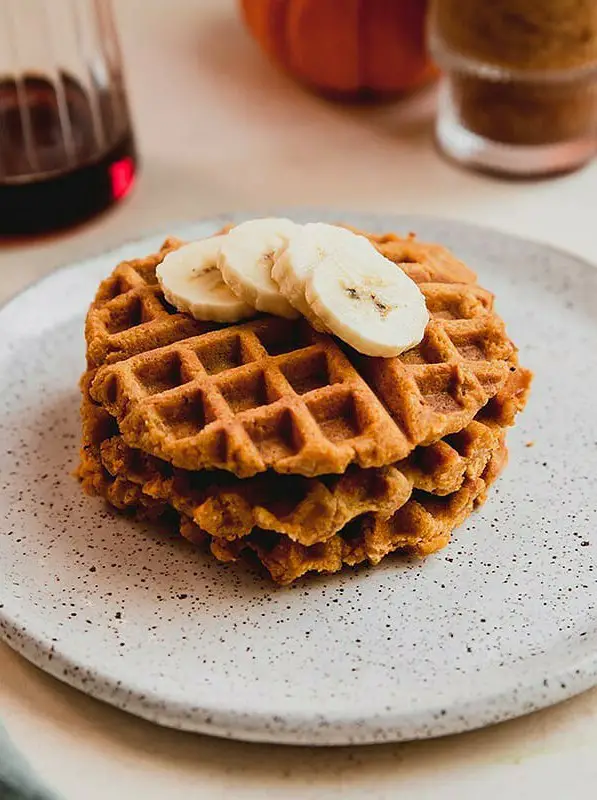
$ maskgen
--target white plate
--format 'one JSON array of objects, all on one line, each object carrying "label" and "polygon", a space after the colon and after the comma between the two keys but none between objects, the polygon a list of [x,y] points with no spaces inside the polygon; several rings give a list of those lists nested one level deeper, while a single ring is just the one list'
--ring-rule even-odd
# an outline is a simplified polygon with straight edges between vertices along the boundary
[{"label": "white plate", "polygon": [[[152,251],[161,237],[153,237],[58,272],[25,291],[0,312],[0,630],[9,644],[45,671],[98,698],[164,725],[241,739],[314,744],[364,743],[435,736],[489,724],[552,704],[597,683],[596,547],[597,499],[597,270],[568,254],[483,229],[426,218],[362,217],[335,213],[328,216],[374,230],[418,231],[422,239],[442,241],[478,270],[482,283],[496,292],[500,310],[521,350],[521,361],[537,372],[531,403],[510,435],[511,463],[483,510],[455,534],[449,548],[422,562],[389,557],[381,565],[303,581],[291,589],[278,589],[243,566],[222,566],[179,539],[112,515],[101,502],[84,497],[70,474],[76,463],[79,434],[77,379],[83,368],[83,318],[97,285],[118,260]],[[187,237],[209,234],[223,223],[219,218],[180,232]]]}]

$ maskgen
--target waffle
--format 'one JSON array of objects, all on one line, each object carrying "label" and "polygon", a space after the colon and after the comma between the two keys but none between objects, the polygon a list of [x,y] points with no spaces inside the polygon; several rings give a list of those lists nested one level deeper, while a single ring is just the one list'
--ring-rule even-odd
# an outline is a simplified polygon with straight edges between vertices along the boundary
[{"label": "waffle", "polygon": [[85,329],[88,366],[92,367],[126,358],[130,355],[166,345],[184,338],[197,335],[216,328],[215,324],[198,322],[186,314],[179,313],[165,301],[156,276],[156,268],[166,255],[184,244],[180,240],[172,237],[166,239],[158,253],[142,258],[120,263],[109,277],[102,282],[87,314]]},{"label": "waffle", "polygon": [[[180,514],[177,522],[181,534],[194,544],[209,546],[214,557],[223,562],[235,561],[248,553],[254,554],[278,584],[287,585],[309,572],[333,573],[348,565],[354,566],[365,561],[375,565],[393,551],[424,557],[446,546],[454,528],[462,524],[469,514],[486,499],[487,489],[503,468],[507,455],[506,445],[502,443],[492,455],[480,478],[467,478],[455,493],[441,497],[418,491],[387,521],[366,515],[356,519],[328,541],[306,546],[280,533],[257,529],[247,536],[233,541],[211,536],[184,514]],[[144,519],[162,517],[170,513],[166,504],[149,499],[149,507],[140,487],[124,478],[114,478],[87,451],[80,469],[80,476],[88,488],[93,485],[95,494],[101,496],[117,508]]]},{"label": "waffle", "polygon": [[506,335],[502,320],[492,311],[492,295],[472,283],[475,275],[443,250],[388,236],[379,238],[375,245],[401,262],[399,266],[418,282],[432,316],[421,345],[394,359],[363,357],[329,336],[316,333],[306,324],[266,316],[244,325],[209,326],[174,312],[163,299],[155,278],[155,268],[165,253],[181,244],[169,239],[159,253],[146,259],[121,264],[101,286],[89,312],[86,327],[88,367],[96,372],[91,385],[91,396],[116,418],[125,443],[185,470],[220,469],[245,479],[268,470],[311,477],[344,472],[351,463],[365,469],[387,466],[407,457],[415,447],[432,443],[463,429],[492,398],[499,397],[503,425],[510,424],[525,401],[530,375],[518,365],[516,350]]},{"label": "waffle", "polygon": [[[472,422],[464,430],[430,446],[417,448],[404,460],[388,467],[365,469],[352,466],[344,474],[307,478],[270,472],[242,480],[224,471],[185,471],[125,444],[113,418],[89,397],[90,373],[82,380],[83,456],[89,453],[114,478],[125,479],[141,488],[144,495],[169,504],[213,536],[232,540],[246,536],[256,527],[281,533],[304,545],[325,541],[358,516],[373,512],[381,519],[388,519],[410,496],[414,489],[444,495],[456,492],[467,478],[479,477],[491,456],[504,441],[504,429],[490,419]],[[94,465],[92,476],[98,472]],[[88,488],[93,493],[93,483]]]},{"label": "waffle", "polygon": [[308,572],[331,572],[366,561],[374,565],[394,550],[423,557],[446,545],[452,532],[483,500],[506,461],[505,430],[525,404],[531,375],[518,365],[517,354],[493,308],[493,295],[476,285],[476,275],[444,248],[390,235],[369,236],[377,248],[420,285],[431,316],[422,344],[393,359],[366,358],[329,336],[315,332],[307,323],[263,316],[247,323],[227,326],[197,322],[167,305],[155,277],[156,265],[182,242],[170,238],[156,255],[120,264],[99,289],[86,319],[87,371],[82,379],[83,450],[78,474],[86,493],[103,497],[118,510],[146,519],[170,518],[189,541],[207,546],[220,561],[232,561],[250,554],[266,568],[277,583],[288,584]]},{"label": "waffle", "polygon": [[[483,477],[473,480],[468,479],[456,493],[441,498],[417,491],[388,522],[382,523],[372,517],[358,520],[328,541],[306,547],[279,534],[259,531],[233,543],[212,538],[210,545],[212,553],[221,561],[236,561],[247,549],[255,553],[276,583],[287,585],[309,572],[332,573],[340,571],[344,565],[356,566],[364,561],[376,566],[389,553],[398,552],[423,558],[446,546],[454,529],[463,523],[473,510],[486,500],[488,488],[506,464],[507,451],[504,444],[492,458]],[[189,520],[182,518],[181,523],[181,534],[195,543],[204,541],[205,534]]]},{"label": "waffle", "polygon": [[464,430],[430,446],[417,448],[406,460],[388,469],[370,470],[352,469],[346,476],[307,480],[299,476],[284,476],[273,473],[241,481],[227,473],[188,473],[125,445],[113,418],[87,396],[89,378],[83,381],[83,448],[79,476],[86,492],[103,497],[121,511],[130,511],[146,518],[159,518],[174,509],[179,513],[181,534],[195,543],[207,543],[218,560],[231,561],[250,551],[255,553],[277,582],[288,583],[309,571],[337,571],[343,564],[376,563],[386,554],[400,548],[422,556],[446,544],[451,530],[484,498],[486,489],[501,468],[505,453],[504,431],[492,421],[473,422]]},{"label": "waffle", "polygon": [[400,237],[392,233],[378,235],[360,231],[354,231],[367,237],[385,257],[404,268],[412,279],[420,283],[434,282],[439,283],[452,283],[473,284],[477,283],[477,276],[471,269],[458,259],[447,249],[441,245],[419,242],[413,233],[406,237]]},{"label": "waffle", "polygon": [[408,479],[396,468],[390,467],[369,470],[351,469],[341,476],[330,476],[324,479],[306,479],[300,476],[261,475],[242,481],[227,472],[189,472],[174,468],[168,463],[127,446],[120,435],[114,418],[88,397],[89,374],[82,381],[83,444],[78,475],[87,494],[102,496],[122,511],[139,501],[140,494],[144,505],[171,506],[217,536],[231,540],[247,535],[257,526],[276,530],[307,544],[328,538],[357,516],[371,511],[387,519],[410,495],[412,487]]},{"label": "waffle", "polygon": [[80,463],[76,471],[76,475],[87,494],[104,498],[107,502],[121,512],[131,511],[139,518],[156,520],[171,511],[168,504],[144,494],[140,486],[121,476],[111,476],[102,465],[100,448],[103,442],[118,434],[118,430],[113,418],[99,406],[91,406],[83,399],[83,405],[87,410],[82,412],[83,434]]}]

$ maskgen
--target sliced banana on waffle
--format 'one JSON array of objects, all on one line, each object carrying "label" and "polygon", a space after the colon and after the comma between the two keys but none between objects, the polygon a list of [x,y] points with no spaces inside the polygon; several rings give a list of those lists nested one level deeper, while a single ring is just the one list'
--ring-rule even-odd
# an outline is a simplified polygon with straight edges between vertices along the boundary
[{"label": "sliced banana on waffle", "polygon": [[279,251],[272,269],[271,275],[281,292],[294,308],[302,314],[316,330],[325,331],[325,326],[316,316],[307,301],[305,295],[306,280],[309,273],[321,263],[321,252],[319,240],[326,235],[326,231],[335,228],[322,223],[310,223],[300,227],[289,240],[287,245]]},{"label": "sliced banana on waffle", "polygon": [[167,255],[156,272],[168,303],[200,320],[228,323],[254,317],[257,310],[292,319],[302,314],[318,330],[332,333],[363,354],[389,357],[398,355],[421,341],[429,318],[424,298],[416,284],[398,267],[379,253],[367,239],[346,229],[322,223],[313,223],[301,226],[287,219],[267,218],[242,223],[226,234],[191,243]]},{"label": "sliced banana on waffle", "polygon": [[221,246],[227,236],[221,235],[187,244],[168,254],[157,268],[156,274],[166,300],[180,311],[191,314],[196,320],[230,323],[256,316],[256,309],[235,295],[225,283],[218,267],[218,262]]},{"label": "sliced banana on waffle", "polygon": [[286,246],[299,227],[290,220],[282,218],[256,219],[240,224],[231,230],[222,242],[218,264],[223,278],[234,294],[258,310],[291,319],[299,316],[298,312],[283,295],[271,275],[278,252]]},{"label": "sliced banana on waffle", "polygon": [[366,355],[391,357],[399,354],[419,343],[423,337],[429,317],[424,298],[417,285],[394,264],[380,254],[368,240],[345,229],[316,222],[297,230],[276,263],[273,274],[286,297],[321,329],[327,329],[358,351]]}]

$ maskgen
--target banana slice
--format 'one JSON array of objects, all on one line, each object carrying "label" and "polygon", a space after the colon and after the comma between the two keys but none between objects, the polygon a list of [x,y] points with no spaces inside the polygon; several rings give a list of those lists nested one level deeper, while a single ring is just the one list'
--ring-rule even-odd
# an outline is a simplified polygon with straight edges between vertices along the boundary
[{"label": "banana slice", "polygon": [[224,282],[217,265],[221,246],[228,236],[221,235],[187,244],[168,254],[157,268],[156,273],[166,300],[180,311],[191,314],[197,320],[227,323],[239,321],[256,315],[256,309],[237,297]]},{"label": "banana slice", "polygon": [[249,221],[238,225],[230,231],[222,245],[218,265],[225,282],[236,295],[260,311],[292,319],[299,316],[296,310],[281,293],[277,285],[272,279],[271,274],[278,252],[287,245],[290,239],[301,227],[287,219],[268,218]]},{"label": "banana slice", "polygon": [[295,274],[304,275],[305,287],[305,299],[312,312],[330,331],[358,351],[366,355],[388,357],[396,356],[419,343],[423,337],[429,317],[424,298],[418,287],[402,270],[379,253],[368,240],[349,231],[333,226],[316,225],[307,227],[292,240],[290,247],[300,252],[300,236],[310,240],[304,245],[309,267],[299,260],[295,262]]},{"label": "banana slice", "polygon": [[321,235],[325,236],[325,231],[334,227],[321,223],[308,223],[301,228],[278,253],[276,260],[272,268],[271,276],[288,302],[304,316],[316,330],[326,332],[325,326],[317,317],[307,302],[305,296],[305,289],[306,279],[311,270],[318,266],[321,262],[321,252],[318,243]]}]

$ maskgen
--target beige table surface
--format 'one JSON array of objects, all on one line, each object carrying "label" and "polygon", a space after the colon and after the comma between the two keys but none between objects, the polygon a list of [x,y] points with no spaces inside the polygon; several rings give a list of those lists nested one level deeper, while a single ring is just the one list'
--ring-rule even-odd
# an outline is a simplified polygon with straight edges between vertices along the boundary
[{"label": "beige table surface", "polygon": [[[117,8],[144,167],[134,194],[119,209],[79,231],[47,242],[0,250],[0,302],[45,271],[170,223],[230,209],[261,210],[279,205],[316,205],[390,212],[422,212],[479,222],[573,250],[597,262],[597,163],[575,175],[552,181],[516,184],[471,175],[441,161],[432,148],[427,99],[408,109],[350,109],[325,103],[301,91],[263,61],[236,19],[233,0],[118,0]],[[597,791],[597,690],[549,710],[480,732],[429,742],[331,750],[286,748],[226,742],[163,730],[103,705],[51,679],[0,644],[0,714],[14,739],[45,779],[71,800],[187,800],[191,798],[434,798],[468,800],[474,798],[594,798]]]}]

